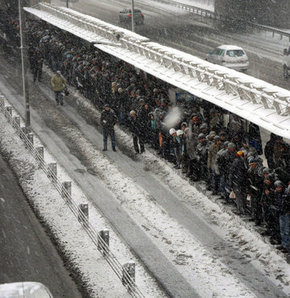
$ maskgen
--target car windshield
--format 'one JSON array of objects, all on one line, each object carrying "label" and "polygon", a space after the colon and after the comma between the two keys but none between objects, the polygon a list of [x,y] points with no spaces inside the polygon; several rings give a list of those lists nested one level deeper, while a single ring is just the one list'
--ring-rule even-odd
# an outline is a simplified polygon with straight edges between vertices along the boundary
[{"label": "car windshield", "polygon": [[[134,9],[134,13],[140,13],[142,12],[138,9]],[[131,9],[129,9],[129,13],[131,13]]]},{"label": "car windshield", "polygon": [[224,56],[225,52],[225,50],[218,48],[217,48],[213,51],[213,55]]},{"label": "car windshield", "polygon": [[242,51],[244,50],[237,49],[239,50],[228,50],[226,54],[227,56],[234,57],[241,57],[246,54]]}]

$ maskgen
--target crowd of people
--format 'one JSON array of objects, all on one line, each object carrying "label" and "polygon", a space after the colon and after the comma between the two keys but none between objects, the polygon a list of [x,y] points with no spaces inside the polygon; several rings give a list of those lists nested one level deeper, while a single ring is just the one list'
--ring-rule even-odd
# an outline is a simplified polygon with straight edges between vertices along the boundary
[{"label": "crowd of people", "polygon": [[[34,80],[41,81],[42,66],[45,62],[53,71],[65,79],[66,83],[76,88],[95,105],[102,110],[101,121],[104,132],[104,152],[107,148],[107,137],[111,136],[112,150],[116,151],[114,128],[116,122],[132,133],[134,149],[137,155],[145,152],[145,144],[155,149],[158,154],[167,160],[193,181],[204,181],[213,195],[218,195],[227,204],[235,203],[236,209],[235,213],[242,216],[249,215],[256,225],[262,225],[266,227],[264,234],[271,236],[271,241],[276,244],[282,243],[280,249],[290,253],[290,148],[283,138],[272,133],[269,140],[263,149],[259,127],[253,123],[248,123],[243,119],[220,108],[200,98],[193,96],[189,99],[181,99],[175,102],[169,100],[169,84],[143,72],[130,65],[99,50],[82,40],[43,22],[29,20],[29,47],[28,52],[30,65]],[[166,122],[178,108],[178,119],[170,128]],[[17,28],[17,22],[10,21],[9,25]],[[264,164],[263,155],[267,162],[267,168]]]}]

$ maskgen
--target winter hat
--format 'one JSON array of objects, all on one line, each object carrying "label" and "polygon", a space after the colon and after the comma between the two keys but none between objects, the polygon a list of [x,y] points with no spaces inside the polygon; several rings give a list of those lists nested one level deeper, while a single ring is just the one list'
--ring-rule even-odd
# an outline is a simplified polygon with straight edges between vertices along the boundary
[{"label": "winter hat", "polygon": [[104,107],[105,108],[110,107],[109,104],[105,104]]},{"label": "winter hat", "polygon": [[223,148],[228,148],[228,144],[231,143],[229,141],[225,141],[223,145],[225,147]]},{"label": "winter hat", "polygon": [[176,132],[177,136],[183,135],[183,131],[181,130],[177,130]]},{"label": "winter hat", "polygon": [[186,134],[190,132],[190,129],[187,127],[186,129],[185,127],[184,134]]},{"label": "winter hat", "polygon": [[198,139],[200,139],[205,138],[205,134],[201,133],[198,135]]},{"label": "winter hat", "polygon": [[275,188],[279,187],[283,187],[284,185],[282,181],[278,180],[274,182],[274,186]]},{"label": "winter hat", "polygon": [[187,127],[188,126],[186,122],[182,122],[181,127],[183,126]]},{"label": "winter hat", "polygon": [[235,144],[230,142],[229,144],[228,142],[228,148],[231,149],[235,148],[237,146]]},{"label": "winter hat", "polygon": [[220,140],[220,137],[218,136],[214,136],[214,139],[212,139],[216,142]]},{"label": "winter hat", "polygon": [[264,168],[263,170],[263,174],[270,174],[270,172],[271,172],[269,168]]},{"label": "winter hat", "polygon": [[248,158],[248,161],[249,165],[253,164],[258,163],[258,158],[254,157],[255,156],[250,156],[250,158]]},{"label": "winter hat", "polygon": [[177,132],[176,131],[174,128],[173,129],[172,127],[169,131],[169,134],[172,135]]},{"label": "winter hat", "polygon": [[244,156],[244,152],[242,151],[238,151],[236,154],[237,157],[243,157]]}]

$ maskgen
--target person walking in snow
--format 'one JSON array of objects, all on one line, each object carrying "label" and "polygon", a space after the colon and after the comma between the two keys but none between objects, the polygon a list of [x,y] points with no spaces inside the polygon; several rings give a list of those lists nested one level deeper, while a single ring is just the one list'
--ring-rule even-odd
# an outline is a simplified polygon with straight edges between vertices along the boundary
[{"label": "person walking in snow", "polygon": [[57,71],[56,74],[53,75],[51,79],[51,85],[53,90],[55,94],[55,99],[58,106],[60,104],[63,105],[63,93],[67,87],[67,83],[65,78],[62,76],[60,71]]}]

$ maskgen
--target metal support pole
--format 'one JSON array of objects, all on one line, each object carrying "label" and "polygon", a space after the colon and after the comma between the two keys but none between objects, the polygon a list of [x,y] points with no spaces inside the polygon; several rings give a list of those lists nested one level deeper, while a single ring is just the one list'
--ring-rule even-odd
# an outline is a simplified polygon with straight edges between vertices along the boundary
[{"label": "metal support pole", "polygon": [[66,0],[66,5],[67,9],[69,7],[68,3],[69,5],[69,0]]},{"label": "metal support pole", "polygon": [[62,197],[66,198],[66,201],[69,203],[71,203],[72,186],[72,185],[71,181],[66,181],[62,183],[62,194],[61,192]]},{"label": "metal support pole", "polygon": [[134,12],[134,0],[132,0],[131,15],[132,13],[132,32],[135,32],[135,27]]},{"label": "metal support pole", "polygon": [[22,73],[23,89],[23,93],[25,101],[25,125],[27,129],[30,129],[31,124],[30,117],[30,110],[29,93],[28,89],[27,68],[27,52],[25,46],[25,41],[23,28],[23,24],[25,24],[25,17],[23,9],[23,2],[26,0],[18,0],[19,15],[20,35],[20,43],[21,55]]},{"label": "metal support pole", "polygon": [[105,256],[108,254],[109,246],[109,230],[101,230],[98,234],[98,250],[102,252],[104,257]]},{"label": "metal support pole", "polygon": [[82,224],[86,226],[88,222],[89,213],[89,209],[88,204],[79,204],[78,211],[78,221],[82,223]]}]

